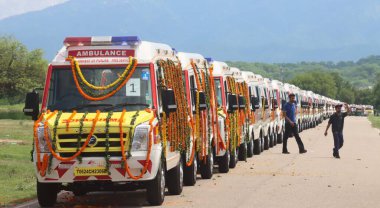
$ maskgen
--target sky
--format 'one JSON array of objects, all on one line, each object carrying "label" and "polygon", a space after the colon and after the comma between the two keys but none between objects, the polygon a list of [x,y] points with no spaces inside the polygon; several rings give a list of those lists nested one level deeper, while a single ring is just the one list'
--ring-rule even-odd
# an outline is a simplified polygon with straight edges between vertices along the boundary
[{"label": "sky", "polygon": [[46,8],[60,4],[65,2],[69,0],[0,0],[0,20],[17,15],[23,14],[28,12],[41,10]]}]

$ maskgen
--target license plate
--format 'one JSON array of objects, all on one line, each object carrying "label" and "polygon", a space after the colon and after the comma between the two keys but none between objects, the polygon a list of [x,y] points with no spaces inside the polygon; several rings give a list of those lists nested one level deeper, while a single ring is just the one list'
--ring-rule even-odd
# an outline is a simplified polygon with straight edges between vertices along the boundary
[{"label": "license plate", "polygon": [[78,168],[78,167],[74,169],[74,175],[77,176],[97,176],[108,175],[108,172],[106,168],[102,167],[84,167]]}]

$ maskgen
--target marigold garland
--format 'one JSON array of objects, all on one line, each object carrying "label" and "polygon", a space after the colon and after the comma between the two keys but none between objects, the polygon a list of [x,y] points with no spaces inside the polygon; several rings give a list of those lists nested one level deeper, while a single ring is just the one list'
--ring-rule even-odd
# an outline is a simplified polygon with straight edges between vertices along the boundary
[{"label": "marigold garland", "polygon": [[127,159],[125,154],[125,150],[123,138],[123,128],[124,116],[126,111],[127,110],[123,109],[121,116],[119,120],[120,141],[122,155],[122,159],[124,167],[129,177],[135,180],[137,180],[143,177],[145,174],[148,168],[150,162],[150,158],[152,143],[152,139],[151,137],[153,128],[153,121],[157,118],[154,116],[152,117],[149,122],[150,128],[148,135],[149,135],[148,142],[148,148],[145,162],[144,166],[139,175],[135,176],[132,174],[130,168],[129,168]]},{"label": "marigold garland", "polygon": [[165,119],[161,118],[160,125],[161,135],[166,139],[166,143],[170,143],[170,151],[179,151],[182,153],[186,152],[189,148],[190,136],[190,130],[191,128],[188,121],[189,115],[189,110],[186,99],[184,85],[183,86],[182,69],[180,63],[176,64],[170,60],[160,60],[157,62],[158,68],[158,81],[160,90],[172,89],[174,92],[175,99],[177,106],[177,110],[166,115],[164,115]]},{"label": "marigold garland", "polygon": [[[76,57],[68,57],[67,60],[70,61],[74,80],[76,87],[81,95],[87,100],[98,101],[106,99],[112,96],[122,88],[126,84],[133,74],[137,66],[137,59],[133,59],[131,64],[128,65],[123,73],[124,78],[123,76],[122,80],[124,81],[118,81],[119,85],[111,85],[116,88],[110,91],[110,92],[103,95],[89,95],[90,91],[86,90],[88,92],[85,92],[85,86],[90,88],[94,90],[94,89],[90,87],[97,87],[92,85],[83,79],[82,79],[80,75],[78,75],[80,79],[79,81],[77,75],[77,73],[81,70],[77,70],[80,69],[79,65],[75,58]],[[83,86],[81,86],[81,83],[83,83]],[[132,64],[132,68],[130,68],[131,66]],[[98,88],[95,89],[96,90],[98,90]]]}]

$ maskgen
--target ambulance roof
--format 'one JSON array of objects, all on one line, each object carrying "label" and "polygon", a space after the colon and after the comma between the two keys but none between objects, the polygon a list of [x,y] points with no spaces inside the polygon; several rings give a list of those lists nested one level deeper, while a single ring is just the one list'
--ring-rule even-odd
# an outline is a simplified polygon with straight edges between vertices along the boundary
[{"label": "ambulance roof", "polygon": [[246,83],[254,82],[256,78],[255,79],[255,74],[253,72],[247,71],[242,71],[242,75],[243,79],[247,82]]},{"label": "ambulance roof", "polygon": [[181,63],[183,69],[190,69],[192,68],[191,64],[191,60],[200,68],[204,68],[204,64],[207,63],[206,59],[200,54],[195,53],[179,52],[178,51],[177,56]]},{"label": "ambulance roof", "polygon": [[208,62],[208,64],[213,66],[213,76],[218,76],[231,75],[230,67],[224,62],[216,61],[210,58],[206,58]]},{"label": "ambulance roof", "polygon": [[231,67],[230,70],[232,72],[232,76],[239,82],[243,82],[244,81],[241,70],[235,67]]},{"label": "ambulance roof", "polygon": [[[150,42],[146,41],[141,41],[139,37],[135,36],[94,36],[92,37],[67,37],[64,41],[64,45],[55,57],[52,62],[58,64],[65,63],[68,56],[73,54],[78,59],[93,59],[106,58],[111,60],[113,58],[126,58],[129,56],[133,56],[137,59],[139,63],[151,63],[158,59],[168,58],[174,60],[176,59],[176,53],[174,49],[167,44]],[[115,55],[115,51],[120,52]],[[87,56],[77,56],[85,54]],[[88,54],[94,54],[92,56]]]}]

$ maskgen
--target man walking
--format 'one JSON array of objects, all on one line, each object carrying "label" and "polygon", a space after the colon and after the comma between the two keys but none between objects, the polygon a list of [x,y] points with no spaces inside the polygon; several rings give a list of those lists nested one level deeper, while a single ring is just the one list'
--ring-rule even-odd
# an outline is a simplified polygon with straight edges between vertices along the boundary
[{"label": "man walking", "polygon": [[333,156],[338,159],[340,158],[339,151],[340,148],[342,148],[344,142],[343,137],[343,133],[344,119],[348,114],[352,110],[347,106],[349,105],[345,104],[345,107],[347,111],[343,113],[341,112],[342,104],[339,104],[335,106],[335,108],[336,112],[330,117],[327,127],[325,131],[324,135],[327,136],[327,132],[331,124],[332,126],[332,130],[334,141],[334,143]]},{"label": "man walking", "polygon": [[282,153],[285,154],[289,154],[287,147],[287,141],[289,137],[289,136],[293,134],[295,138],[299,148],[299,153],[302,154],[307,152],[307,151],[304,147],[304,145],[298,133],[298,130],[296,118],[296,113],[295,94],[291,93],[290,95],[289,93],[289,102],[286,103],[283,107],[283,113],[285,116],[285,132],[283,140],[283,149]]}]

